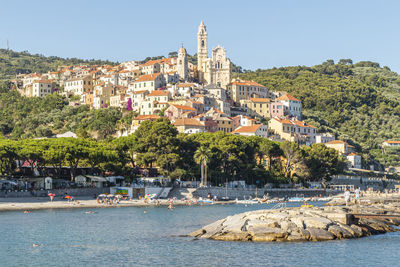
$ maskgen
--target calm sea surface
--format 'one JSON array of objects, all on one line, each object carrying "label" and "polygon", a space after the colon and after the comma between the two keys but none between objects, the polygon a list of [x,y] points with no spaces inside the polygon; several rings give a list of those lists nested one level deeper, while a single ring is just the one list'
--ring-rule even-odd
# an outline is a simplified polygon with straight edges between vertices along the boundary
[{"label": "calm sea surface", "polygon": [[[190,238],[176,237],[170,236],[186,234],[216,220],[234,214],[251,210],[268,208],[272,205],[254,205],[246,207],[242,205],[215,205],[209,206],[176,207],[174,211],[170,211],[165,207],[139,208],[128,207],[124,208],[94,209],[96,214],[86,214],[87,209],[55,210],[34,211],[28,215],[21,212],[8,212],[0,213],[0,266],[400,266],[400,233],[392,233],[359,239],[325,242],[293,243],[250,243],[201,240],[194,241]],[[33,242],[41,245],[38,247],[32,247]]]}]

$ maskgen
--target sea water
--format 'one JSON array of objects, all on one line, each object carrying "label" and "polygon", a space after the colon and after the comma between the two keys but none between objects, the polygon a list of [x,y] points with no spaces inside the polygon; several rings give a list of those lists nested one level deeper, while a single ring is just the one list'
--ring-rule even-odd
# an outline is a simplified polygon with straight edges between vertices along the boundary
[{"label": "sea water", "polygon": [[[92,209],[95,213],[87,214],[88,209],[60,209],[33,211],[27,215],[20,211],[0,213],[0,266],[393,266],[400,266],[400,233],[391,233],[358,239],[323,242],[273,243],[230,242],[207,240],[194,240],[188,237],[179,237],[221,218],[250,210],[270,208],[274,205],[230,205],[188,206],[177,207],[171,212],[165,207],[142,207],[106,208]],[[34,248],[32,244],[40,245]]]}]

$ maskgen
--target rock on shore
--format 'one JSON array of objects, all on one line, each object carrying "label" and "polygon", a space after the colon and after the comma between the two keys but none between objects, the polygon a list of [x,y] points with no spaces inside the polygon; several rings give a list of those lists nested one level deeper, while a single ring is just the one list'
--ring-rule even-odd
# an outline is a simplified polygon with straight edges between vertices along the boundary
[{"label": "rock on shore", "polygon": [[349,223],[345,215],[349,213],[378,214],[385,214],[400,215],[400,203],[392,203],[384,205],[345,207],[323,207],[301,208],[286,208],[252,211],[231,216],[208,225],[188,235],[197,238],[204,238],[227,241],[255,241],[260,242],[283,241],[324,241],[338,239],[356,238],[376,234],[397,231],[400,221],[380,219],[361,219],[355,223]]}]

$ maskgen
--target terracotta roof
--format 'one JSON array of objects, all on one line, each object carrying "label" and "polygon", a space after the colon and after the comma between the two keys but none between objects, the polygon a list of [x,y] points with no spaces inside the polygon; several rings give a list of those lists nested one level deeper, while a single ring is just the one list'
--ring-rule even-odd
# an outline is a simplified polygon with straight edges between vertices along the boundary
[{"label": "terracotta roof", "polygon": [[34,80],[33,83],[52,83],[52,81],[48,80]]},{"label": "terracotta roof", "polygon": [[204,104],[201,102],[199,102],[192,99],[190,99],[186,100],[194,104]]},{"label": "terracotta roof", "polygon": [[253,81],[241,80],[243,81],[236,81],[232,82],[232,85],[236,85],[251,86],[264,87],[264,88],[266,87],[262,85]]},{"label": "terracotta roof", "polygon": [[348,154],[348,156],[357,156],[357,154],[352,152],[353,153]]},{"label": "terracotta roof", "polygon": [[149,66],[153,65],[157,63],[159,63],[159,61],[157,60],[152,60],[148,61],[141,65],[144,66]]},{"label": "terracotta roof", "polygon": [[179,119],[175,120],[172,124],[176,126],[205,126],[197,120],[196,119],[188,118],[182,118],[184,119]]},{"label": "terracotta roof", "polygon": [[215,109],[215,110],[218,114],[225,115],[227,115],[225,113],[218,109]]},{"label": "terracotta roof", "polygon": [[133,94],[142,94],[148,91],[146,90],[141,90],[139,91],[134,91]]},{"label": "terracotta roof", "polygon": [[232,133],[255,133],[261,126],[261,124],[256,124],[258,125],[246,126],[241,126],[234,130]]},{"label": "terracotta roof", "polygon": [[135,118],[132,120],[155,120],[161,118],[160,116],[156,115],[140,115]]},{"label": "terracotta roof", "polygon": [[250,98],[250,101],[255,102],[261,103],[259,102],[265,103],[269,103],[270,101],[270,99],[268,98]]},{"label": "terracotta roof", "polygon": [[339,140],[335,140],[331,141],[324,144],[348,144],[346,142]]},{"label": "terracotta roof", "polygon": [[187,110],[196,111],[196,109],[189,106],[181,105],[172,104],[174,105],[171,105],[178,109]]},{"label": "terracotta roof", "polygon": [[296,98],[289,94],[285,94],[287,95],[284,95],[276,99],[276,101],[282,101],[280,100],[286,101],[290,100],[291,101],[296,101],[301,102],[300,100]]},{"label": "terracotta roof", "polygon": [[138,78],[135,82],[149,81],[153,81],[160,75],[162,74],[159,73],[155,73],[153,74],[143,75],[139,77]]},{"label": "terracotta roof", "polygon": [[153,91],[149,94],[146,96],[167,96],[169,95],[169,91],[163,90],[157,90]]},{"label": "terracotta roof", "polygon": [[163,63],[170,64],[172,58],[163,58],[165,59],[153,60],[148,61],[145,63],[141,65],[144,66],[149,66],[153,65],[157,63],[160,64],[165,64]]},{"label": "terracotta roof", "polygon": [[184,83],[182,84],[178,84],[177,87],[192,87],[196,85],[192,83]]},{"label": "terracotta roof", "polygon": [[400,141],[388,140],[386,141],[385,142],[385,143],[392,144],[400,144]]},{"label": "terracotta roof", "polygon": [[292,120],[277,118],[279,117],[274,117],[273,119],[283,124],[287,124],[296,125],[301,127],[305,127],[316,128],[316,127],[303,121]]}]

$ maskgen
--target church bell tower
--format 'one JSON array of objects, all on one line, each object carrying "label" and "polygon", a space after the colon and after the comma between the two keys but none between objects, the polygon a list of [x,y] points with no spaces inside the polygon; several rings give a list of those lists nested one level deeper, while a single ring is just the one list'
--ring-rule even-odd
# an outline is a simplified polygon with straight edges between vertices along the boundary
[{"label": "church bell tower", "polygon": [[203,22],[202,20],[201,23],[198,29],[197,40],[198,38],[198,49],[197,53],[198,63],[199,81],[201,82],[203,79],[203,74],[205,70],[205,69],[204,65],[208,57],[207,48],[207,34],[206,27]]}]

